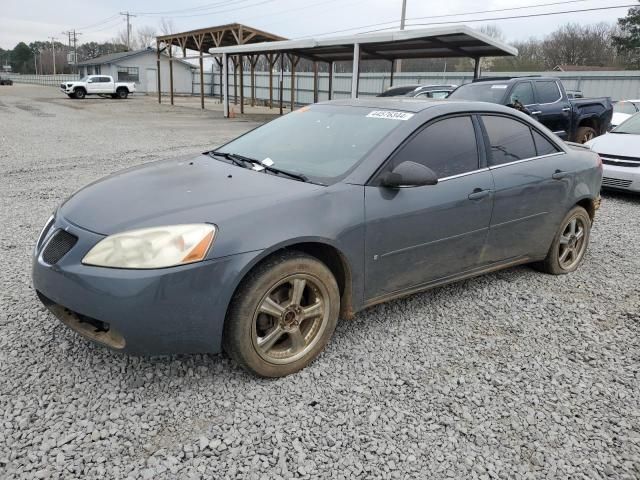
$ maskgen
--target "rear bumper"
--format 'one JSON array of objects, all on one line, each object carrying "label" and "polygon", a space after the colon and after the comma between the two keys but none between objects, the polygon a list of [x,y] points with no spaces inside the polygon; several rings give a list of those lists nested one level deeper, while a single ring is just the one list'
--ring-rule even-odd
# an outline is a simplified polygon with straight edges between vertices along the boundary
[{"label": "rear bumper", "polygon": [[603,175],[602,188],[611,189],[636,192],[640,192],[640,167],[622,167],[614,165],[606,164],[603,167]]},{"label": "rear bumper", "polygon": [[79,228],[58,217],[41,244],[45,245],[50,234],[58,229],[63,229],[79,238],[75,246],[54,265],[46,264],[37,248],[33,263],[32,277],[34,287],[44,305],[66,325],[93,341],[119,351],[143,355],[186,353],[218,353],[221,349],[222,331],[227,308],[242,271],[258,252],[246,253],[178,267],[149,270],[131,270],[84,266],[80,261],[91,247],[104,237]]}]

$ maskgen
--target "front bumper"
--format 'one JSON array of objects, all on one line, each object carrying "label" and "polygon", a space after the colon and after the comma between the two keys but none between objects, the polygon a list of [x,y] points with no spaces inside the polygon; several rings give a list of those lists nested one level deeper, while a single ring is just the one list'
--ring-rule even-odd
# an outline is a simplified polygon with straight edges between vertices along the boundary
[{"label": "front bumper", "polygon": [[603,174],[602,187],[612,189],[627,191],[640,192],[640,167],[625,167],[608,164],[603,164]]},{"label": "front bumper", "polygon": [[[81,229],[62,218],[58,217],[39,243],[34,254],[32,277],[34,287],[44,305],[65,324],[91,340],[123,352],[148,355],[183,353],[218,353],[221,349],[222,331],[227,308],[236,286],[243,272],[259,252],[240,254],[177,267],[148,270],[133,270],[96,267],[81,264],[82,258],[103,236]],[[78,238],[76,244],[53,266],[43,260],[41,251],[53,233],[61,228]]]}]

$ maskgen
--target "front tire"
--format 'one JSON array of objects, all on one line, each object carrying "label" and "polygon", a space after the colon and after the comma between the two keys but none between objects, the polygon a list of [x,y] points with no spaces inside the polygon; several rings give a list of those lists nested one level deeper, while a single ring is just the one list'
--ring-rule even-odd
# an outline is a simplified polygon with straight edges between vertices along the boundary
[{"label": "front tire", "polygon": [[580,206],[576,206],[565,216],[548,252],[547,256],[544,261],[538,265],[539,269],[547,273],[557,275],[566,274],[575,271],[582,262],[589,242],[591,226],[591,220],[586,210]]},{"label": "front tire", "polygon": [[80,100],[85,98],[86,94],[85,90],[81,88],[74,90],[74,96],[76,99],[80,99]]},{"label": "front tire", "polygon": [[244,279],[233,298],[225,323],[223,338],[224,349],[238,364],[257,375],[265,377],[281,377],[297,372],[312,362],[323,350],[334,331],[340,310],[340,297],[336,280],[328,267],[314,257],[298,252],[287,252],[273,257],[259,265]]},{"label": "front tire", "polygon": [[579,127],[576,133],[576,142],[582,144],[583,144],[595,138],[597,134],[596,130],[590,127]]}]

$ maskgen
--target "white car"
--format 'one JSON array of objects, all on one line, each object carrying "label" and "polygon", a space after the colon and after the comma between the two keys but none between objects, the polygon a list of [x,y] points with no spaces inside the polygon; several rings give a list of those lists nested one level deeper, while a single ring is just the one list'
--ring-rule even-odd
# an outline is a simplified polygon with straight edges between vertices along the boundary
[{"label": "white car", "polygon": [[90,75],[84,77],[77,81],[68,81],[60,85],[61,91],[66,94],[71,98],[82,99],[87,95],[111,96],[113,98],[126,99],[130,93],[135,92],[135,82],[114,82],[113,77],[105,75]]},{"label": "white car", "polygon": [[616,127],[636,113],[640,111],[640,100],[624,100],[614,103],[614,111],[611,122],[611,129]]},{"label": "white car", "polygon": [[608,188],[636,192],[640,193],[640,113],[636,113],[610,132],[584,144],[600,155],[603,163],[603,173],[602,188]]}]

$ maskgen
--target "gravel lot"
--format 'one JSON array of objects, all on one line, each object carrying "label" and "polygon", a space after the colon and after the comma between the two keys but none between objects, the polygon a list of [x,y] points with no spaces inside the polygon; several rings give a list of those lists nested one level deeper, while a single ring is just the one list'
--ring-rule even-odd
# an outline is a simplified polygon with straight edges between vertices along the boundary
[{"label": "gravel lot", "polygon": [[53,88],[17,85],[0,88],[0,247],[5,265],[0,280],[0,478],[448,478],[640,478],[640,197],[605,194],[584,265],[573,275],[553,278],[524,266],[423,293],[362,312],[352,321],[340,322],[329,348],[313,365],[297,375],[278,380],[256,379],[233,365],[225,355],[142,358],[119,355],[89,343],[62,325],[39,304],[30,285],[31,252],[38,232],[56,205],[79,187],[117,169],[184,152],[197,152],[256,125],[252,121],[222,121],[218,113],[158,105],[151,98],[135,97],[127,101],[91,99],[82,102],[69,100]]}]

